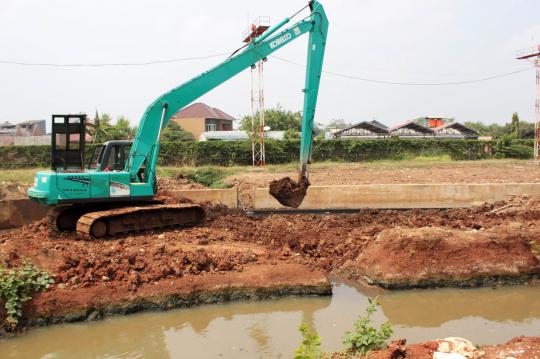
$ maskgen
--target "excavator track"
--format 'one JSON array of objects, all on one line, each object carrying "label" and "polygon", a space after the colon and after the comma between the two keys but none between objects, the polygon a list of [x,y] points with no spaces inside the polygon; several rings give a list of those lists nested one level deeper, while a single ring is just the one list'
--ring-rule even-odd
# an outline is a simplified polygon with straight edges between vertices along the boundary
[{"label": "excavator track", "polygon": [[86,239],[101,238],[134,231],[181,226],[195,226],[203,223],[205,219],[205,213],[202,207],[195,204],[156,204],[152,205],[137,206],[106,210],[86,213],[79,218],[76,225],[77,234]]}]

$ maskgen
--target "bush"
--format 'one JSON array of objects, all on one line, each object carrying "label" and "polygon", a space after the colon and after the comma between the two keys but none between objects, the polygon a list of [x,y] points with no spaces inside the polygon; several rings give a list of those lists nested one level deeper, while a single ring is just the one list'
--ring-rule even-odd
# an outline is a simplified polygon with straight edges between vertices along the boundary
[{"label": "bush", "polygon": [[371,326],[371,317],[377,310],[377,297],[373,300],[369,299],[369,305],[366,309],[366,315],[358,318],[354,325],[354,331],[345,333],[345,337],[343,343],[348,346],[349,349],[361,355],[367,355],[370,351],[383,348],[386,344],[386,341],[390,338],[393,333],[393,330],[390,322],[383,323],[378,330]]},{"label": "bush", "polygon": [[[446,140],[389,138],[382,140],[314,140],[312,155],[312,161],[342,161],[351,162],[381,160],[401,160],[409,158],[450,156],[454,160],[474,160],[492,157],[489,150],[493,144],[493,156],[500,158],[530,158],[532,154],[533,140],[517,140],[505,139],[494,142],[470,140]],[[158,163],[162,166],[217,166],[250,165],[252,161],[251,141],[210,141],[198,142],[192,141],[162,142]],[[50,146],[0,146],[0,168],[12,169],[17,168],[50,167]],[[288,163],[298,161],[300,144],[298,138],[280,141],[268,139],[265,143],[266,149],[266,163],[271,164]],[[87,162],[95,145],[86,144],[86,156]]]},{"label": "bush", "polygon": [[211,188],[227,188],[228,186],[220,182],[229,174],[221,169],[213,167],[205,167],[203,168],[199,168],[188,172],[183,175],[193,182],[195,182]]},{"label": "bush", "polygon": [[31,299],[32,292],[42,291],[47,290],[54,281],[47,272],[42,271],[37,268],[29,261],[25,260],[21,269],[12,269],[8,270],[0,267],[0,296],[5,302],[5,306],[7,313],[7,322],[13,329],[18,325],[19,320],[22,316],[22,304]]},{"label": "bush", "polygon": [[527,140],[515,140],[508,137],[503,137],[495,142],[494,147],[494,156],[497,158],[507,158],[528,159],[533,157],[534,142]]},{"label": "bush", "polygon": [[294,359],[315,359],[319,358],[321,354],[320,349],[321,344],[322,340],[315,331],[310,331],[306,323],[304,321],[299,328],[303,339],[301,344],[299,348],[295,350]]}]

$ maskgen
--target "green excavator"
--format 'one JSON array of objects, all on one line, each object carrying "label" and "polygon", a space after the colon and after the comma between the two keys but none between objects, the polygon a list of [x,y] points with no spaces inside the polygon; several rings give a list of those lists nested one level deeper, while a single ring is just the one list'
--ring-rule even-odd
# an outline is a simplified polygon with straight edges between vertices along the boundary
[{"label": "green excavator", "polygon": [[300,166],[298,182],[289,179],[271,182],[270,193],[281,203],[287,206],[299,207],[309,185],[307,170],[312,148],[314,119],[329,23],[323,7],[317,0],[309,1],[310,14],[293,25],[280,31],[291,20],[288,17],[256,37],[220,64],[162,95],[149,106],[144,113],[133,141],[110,141],[96,147],[88,166],[84,169],[86,115],[52,115],[52,170],[37,172],[34,186],[28,189],[28,196],[33,200],[48,206],[54,206],[49,218],[60,231],[77,230],[81,235],[99,238],[136,230],[151,229],[182,225],[197,225],[204,221],[205,211],[197,204],[165,204],[155,198],[157,191],[156,167],[160,146],[160,134],[172,115],[219,85],[295,40],[305,33],[309,34],[300,149]]}]

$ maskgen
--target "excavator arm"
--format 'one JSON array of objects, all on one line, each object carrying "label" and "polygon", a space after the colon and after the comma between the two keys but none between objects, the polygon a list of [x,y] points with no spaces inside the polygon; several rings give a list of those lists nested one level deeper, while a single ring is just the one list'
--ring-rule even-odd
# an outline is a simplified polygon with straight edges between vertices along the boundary
[{"label": "excavator arm", "polygon": [[[316,0],[309,2],[311,13],[308,17],[277,33],[276,32],[291,20],[286,18],[254,40],[244,49],[220,64],[159,97],[146,110],[140,122],[125,170],[130,173],[131,182],[140,182],[153,183],[156,175],[155,171],[159,149],[159,137],[162,129],[166,126],[172,115],[219,85],[283,47],[290,43],[305,33],[309,33],[309,41],[307,55],[307,64],[304,94],[304,100],[300,152],[300,165],[299,182],[307,178],[307,170],[311,154],[315,111],[325,49],[326,38],[328,29],[328,21],[323,6]],[[144,177],[138,175],[143,167],[146,173]]]}]

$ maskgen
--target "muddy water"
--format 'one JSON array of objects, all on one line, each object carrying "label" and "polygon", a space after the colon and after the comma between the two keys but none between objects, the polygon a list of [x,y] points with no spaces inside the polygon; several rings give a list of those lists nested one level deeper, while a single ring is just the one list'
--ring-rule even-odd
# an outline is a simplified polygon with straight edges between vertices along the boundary
[{"label": "muddy water", "polygon": [[341,349],[341,335],[351,328],[356,317],[365,310],[368,296],[379,295],[381,307],[375,318],[377,324],[389,319],[394,325],[395,338],[404,337],[413,342],[449,336],[464,336],[477,344],[498,343],[519,335],[538,335],[540,331],[540,286],[521,286],[500,288],[415,290],[403,291],[369,291],[344,283],[335,283],[333,297],[292,297],[269,301],[234,303],[202,306],[194,308],[109,318],[98,322],[61,325],[33,330],[16,338],[0,340],[0,358],[140,358],[289,358],[301,340],[297,328],[303,320],[316,329],[323,339],[323,349],[328,351]]}]

